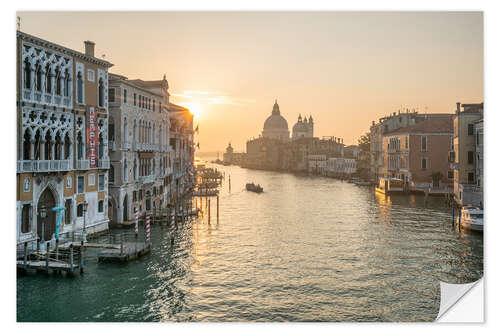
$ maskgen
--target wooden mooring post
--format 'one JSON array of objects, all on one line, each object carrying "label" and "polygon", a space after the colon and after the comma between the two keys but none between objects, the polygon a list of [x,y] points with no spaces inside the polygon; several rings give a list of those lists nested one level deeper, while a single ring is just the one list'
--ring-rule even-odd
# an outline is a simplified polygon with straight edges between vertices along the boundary
[{"label": "wooden mooring post", "polygon": [[27,242],[24,242],[24,254],[23,263],[24,269],[26,272],[27,268],[27,256],[28,258],[27,249]]},{"label": "wooden mooring post", "polygon": [[217,195],[217,200],[216,198],[217,202],[217,223],[219,223],[219,195]]},{"label": "wooden mooring post", "polygon": [[69,257],[70,269],[70,274],[72,275],[74,274],[74,270],[73,253],[73,244],[70,244],[69,249],[69,253],[70,259]]},{"label": "wooden mooring post", "polygon": [[56,253],[56,260],[59,260],[59,241],[60,240],[56,239],[55,249]]},{"label": "wooden mooring post", "polygon": [[210,209],[210,205],[211,207],[210,203],[210,199],[208,199],[208,222],[210,225],[210,216],[211,218]]},{"label": "wooden mooring post", "polygon": [[79,262],[80,274],[83,274],[84,266],[83,267],[84,263],[84,243],[82,238],[81,245],[79,251]]},{"label": "wooden mooring post", "polygon": [[45,269],[47,275],[49,272],[49,254],[50,246],[50,242],[47,242],[46,244],[46,248],[45,265]]}]

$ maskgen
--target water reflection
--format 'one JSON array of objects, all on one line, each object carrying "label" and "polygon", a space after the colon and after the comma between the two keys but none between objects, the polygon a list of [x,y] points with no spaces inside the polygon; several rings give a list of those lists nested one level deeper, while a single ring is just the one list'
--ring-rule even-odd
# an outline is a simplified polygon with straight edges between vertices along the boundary
[{"label": "water reflection", "polygon": [[[216,202],[212,200],[210,225],[206,213],[198,219],[180,224],[172,247],[168,235],[168,228],[152,227],[153,253],[127,265],[99,265],[94,261],[83,276],[72,279],[32,276],[18,279],[18,320],[174,321],[433,321],[439,310],[439,280],[454,283],[472,282],[483,275],[483,236],[454,228],[450,210],[442,200],[432,198],[425,207],[422,196],[387,196],[377,194],[370,188],[321,177],[311,177],[217,166],[226,173],[220,199],[220,221],[216,222]],[[264,194],[244,191],[245,183],[252,182],[263,184]],[[198,206],[206,210],[206,201],[197,200]],[[52,307],[59,310],[56,317],[51,311]],[[227,181],[231,175],[231,192]],[[89,250],[88,259],[92,263],[92,254]],[[46,294],[50,290],[50,305]],[[66,306],[69,298],[73,306]]]}]

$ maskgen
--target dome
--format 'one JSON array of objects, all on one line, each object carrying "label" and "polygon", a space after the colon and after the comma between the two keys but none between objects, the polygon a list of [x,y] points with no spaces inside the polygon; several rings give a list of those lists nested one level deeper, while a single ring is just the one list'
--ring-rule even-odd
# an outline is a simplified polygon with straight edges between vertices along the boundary
[{"label": "dome", "polygon": [[293,127],[293,132],[307,132],[308,130],[308,129],[305,124],[301,122],[297,122]]},{"label": "dome", "polygon": [[288,130],[288,124],[285,118],[280,115],[280,110],[276,100],[275,103],[273,107],[272,115],[267,118],[264,124],[264,130]]}]

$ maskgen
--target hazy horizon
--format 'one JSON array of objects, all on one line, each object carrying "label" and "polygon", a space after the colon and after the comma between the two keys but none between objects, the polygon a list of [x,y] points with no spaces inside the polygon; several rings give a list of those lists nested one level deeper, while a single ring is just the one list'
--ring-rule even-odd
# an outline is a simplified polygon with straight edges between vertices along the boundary
[{"label": "hazy horizon", "polygon": [[195,126],[199,123],[200,131],[196,138],[202,152],[222,152],[230,141],[238,152],[244,150],[247,139],[258,137],[276,99],[291,132],[299,114],[314,117],[316,136],[334,136],[343,138],[346,145],[357,143],[357,138],[369,130],[370,123],[403,107],[430,113],[454,112],[456,102],[475,103],[483,101],[483,12],[19,12],[22,31],[82,52],[84,39],[96,42],[96,57],[106,54],[105,59],[115,65],[109,71],[133,79],[156,80],[167,74],[172,102],[191,108],[196,113]]}]

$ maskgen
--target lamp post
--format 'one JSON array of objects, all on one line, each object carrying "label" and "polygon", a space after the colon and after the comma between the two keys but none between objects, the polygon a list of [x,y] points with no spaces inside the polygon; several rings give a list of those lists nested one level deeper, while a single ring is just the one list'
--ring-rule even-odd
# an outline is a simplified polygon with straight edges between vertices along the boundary
[{"label": "lamp post", "polygon": [[83,213],[84,221],[82,237],[83,242],[86,242],[86,214],[88,206],[87,200],[82,203]]},{"label": "lamp post", "polygon": [[[46,207],[43,203],[40,207],[40,211],[39,213],[40,217],[44,220],[45,219],[47,215]],[[42,222],[42,229],[41,233],[42,239],[42,243],[45,239],[44,240],[44,235],[45,229],[44,231],[45,222]]]}]

